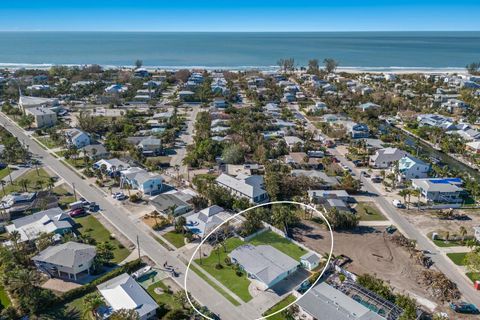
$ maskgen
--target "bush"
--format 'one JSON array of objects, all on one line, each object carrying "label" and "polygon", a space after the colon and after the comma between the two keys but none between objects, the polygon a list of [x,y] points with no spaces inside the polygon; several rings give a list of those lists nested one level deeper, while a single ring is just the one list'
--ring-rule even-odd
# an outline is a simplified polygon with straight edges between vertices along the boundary
[{"label": "bush", "polygon": [[242,277],[243,276],[243,272],[240,270],[236,270],[236,274],[238,277]]},{"label": "bush", "polygon": [[218,270],[223,269],[223,265],[219,263],[218,262],[215,266],[216,269]]},{"label": "bush", "polygon": [[340,274],[339,276],[339,280],[342,282],[344,282],[346,280],[346,276],[344,274]]},{"label": "bush", "polygon": [[232,264],[232,262],[230,258],[229,257],[225,257],[224,261],[227,266],[231,266]]}]

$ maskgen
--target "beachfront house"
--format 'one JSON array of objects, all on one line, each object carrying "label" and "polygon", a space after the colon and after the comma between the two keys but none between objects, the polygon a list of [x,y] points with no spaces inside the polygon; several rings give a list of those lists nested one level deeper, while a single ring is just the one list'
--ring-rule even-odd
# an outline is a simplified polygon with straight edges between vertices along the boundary
[{"label": "beachfront house", "polygon": [[401,150],[402,149],[387,147],[389,148],[385,148],[377,150],[374,155],[370,156],[370,166],[379,169],[383,169],[390,168],[394,163],[398,161],[409,154],[405,151]]},{"label": "beachfront house", "polygon": [[60,235],[71,232],[73,228],[73,225],[69,214],[58,207],[46,210],[13,220],[11,224],[5,227],[8,233],[12,233],[14,231],[18,231],[20,235],[20,241],[22,242],[34,240],[42,233],[52,234],[51,233]]},{"label": "beachfront house", "polygon": [[256,285],[264,290],[270,288],[295,272],[298,268],[299,262],[275,248],[269,245],[260,245],[256,246],[250,245],[243,245],[238,247],[228,254],[233,263],[237,263],[247,273],[248,277],[254,281]]},{"label": "beachfront house", "polygon": [[464,192],[463,188],[461,187],[463,183],[462,179],[458,178],[426,178],[422,179],[412,179],[412,187],[416,189],[420,190],[421,196],[423,198],[428,202],[451,203],[460,203],[463,201],[462,196]]},{"label": "beachfront house", "polygon": [[27,115],[31,115],[33,118],[33,127],[38,128],[42,128],[54,126],[57,122],[57,116],[55,112],[48,108],[44,107],[32,107],[34,108],[29,108],[25,110],[25,114]]},{"label": "beachfront house", "polygon": [[241,174],[234,177],[223,173],[216,178],[216,183],[220,186],[228,190],[234,196],[247,198],[250,202],[255,203],[262,203],[268,201],[268,196],[266,191],[264,188],[264,181],[262,176],[258,175],[245,175]]},{"label": "beachfront house", "polygon": [[399,160],[398,170],[399,168],[400,175],[399,179],[407,180],[423,178],[427,178],[430,170],[430,165],[421,160],[410,155],[406,155]]},{"label": "beachfront house", "polygon": [[71,129],[69,129],[65,130],[65,137],[67,144],[69,147],[73,147],[73,146],[79,149],[88,145],[89,145],[91,141],[89,135],[85,132],[79,129],[75,128]]},{"label": "beachfront house", "polygon": [[144,194],[152,195],[160,193],[162,191],[163,183],[163,179],[160,175],[149,172],[141,168],[137,167],[132,167],[127,169],[120,172],[121,176],[120,185],[122,189],[128,185],[130,188],[138,190]]},{"label": "beachfront house", "polygon": [[77,280],[77,278],[90,274],[91,270],[96,254],[96,250],[95,246],[77,242],[70,241],[65,243],[48,247],[32,258],[36,266],[39,271],[47,273],[49,276],[54,277],[64,278],[72,280]]},{"label": "beachfront house", "polygon": [[114,312],[121,309],[135,310],[138,314],[138,320],[156,319],[156,312],[158,305],[152,298],[131,276],[126,273],[124,273],[97,286],[97,288],[104,299],[106,303],[106,305],[99,308],[96,312],[100,315],[101,319],[106,319]]}]

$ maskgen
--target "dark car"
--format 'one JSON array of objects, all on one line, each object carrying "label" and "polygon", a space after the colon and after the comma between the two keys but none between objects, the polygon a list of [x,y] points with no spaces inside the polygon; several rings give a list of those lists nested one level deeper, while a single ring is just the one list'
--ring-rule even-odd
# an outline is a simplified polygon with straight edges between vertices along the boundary
[{"label": "dark car", "polygon": [[85,212],[84,208],[80,208],[73,210],[69,212],[70,217],[75,217],[80,216],[84,214],[85,214]]},{"label": "dark car", "polygon": [[456,312],[460,313],[469,314],[479,314],[480,312],[476,306],[470,303],[464,302],[459,302],[457,303],[450,303],[450,308]]}]

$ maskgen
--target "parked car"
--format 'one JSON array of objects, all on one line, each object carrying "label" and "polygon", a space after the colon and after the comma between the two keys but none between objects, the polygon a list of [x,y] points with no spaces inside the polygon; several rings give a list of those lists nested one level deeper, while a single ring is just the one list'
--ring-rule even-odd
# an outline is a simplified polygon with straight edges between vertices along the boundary
[{"label": "parked car", "polygon": [[83,201],[80,200],[69,204],[69,209],[71,210],[80,209],[78,208],[83,208],[84,204],[83,205]]},{"label": "parked car", "polygon": [[82,208],[78,208],[69,212],[70,217],[75,217],[80,216],[84,214],[85,214],[85,210]]},{"label": "parked car", "polygon": [[367,178],[371,177],[370,176],[370,174],[369,173],[365,171],[361,171],[361,175]]},{"label": "parked car", "polygon": [[112,198],[117,199],[117,197],[118,197],[125,194],[122,193],[124,192],[116,192],[112,194]]},{"label": "parked car", "polygon": [[376,175],[372,177],[371,180],[371,181],[375,183],[379,183],[382,182],[382,177],[377,175]]},{"label": "parked car", "polygon": [[480,312],[477,307],[473,304],[465,302],[459,302],[457,303],[450,303],[450,308],[454,311],[458,313],[471,314],[479,314]]},{"label": "parked car", "polygon": [[121,193],[119,194],[114,198],[117,200],[121,201],[127,199],[127,196],[125,194]]},{"label": "parked car", "polygon": [[399,200],[398,199],[394,199],[392,202],[393,205],[397,208],[403,208],[405,207],[403,203]]}]

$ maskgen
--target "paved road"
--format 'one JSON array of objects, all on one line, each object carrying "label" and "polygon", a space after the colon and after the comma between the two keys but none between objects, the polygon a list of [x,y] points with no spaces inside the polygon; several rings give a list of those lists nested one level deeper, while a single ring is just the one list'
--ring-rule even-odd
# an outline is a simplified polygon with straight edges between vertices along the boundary
[{"label": "paved road", "polygon": [[[417,247],[421,250],[428,250],[433,253],[430,255],[436,267],[448,277],[449,279],[457,284],[458,288],[466,300],[480,306],[480,293],[474,289],[472,284],[466,276],[460,273],[456,267],[431,241],[412,224],[401,215],[391,202],[381,195],[373,199],[391,221],[395,225],[409,238],[417,241]],[[341,163],[347,166],[359,176],[360,172],[353,164],[344,157],[338,153],[337,149],[328,149],[333,155],[339,159]],[[363,178],[362,181],[364,190],[373,194],[381,194],[370,180]],[[304,119],[307,121],[306,128],[312,131],[320,131],[306,118]],[[298,111],[298,106],[292,105],[291,109]]]},{"label": "paved road", "polygon": [[[10,121],[5,115],[0,113],[0,125],[2,125],[21,141],[24,140],[28,145],[32,153],[41,159],[44,165],[49,166],[58,176],[62,178],[70,185],[74,185],[77,192],[90,201],[94,201],[100,205],[102,215],[133,243],[137,244],[137,236],[140,244],[141,251],[147,255],[159,265],[163,265],[165,262],[176,267],[180,274],[179,278],[173,278],[183,288],[186,267],[184,263],[176,257],[176,253],[169,251],[158,243],[148,232],[148,227],[139,221],[135,221],[134,216],[128,211],[120,206],[113,205],[107,198],[109,196],[92,185],[89,185],[87,181],[82,179],[74,172],[42,148],[19,128]],[[217,314],[223,319],[245,319],[247,320],[254,319],[259,316],[256,310],[246,305],[236,308],[225,298],[194,273],[190,271],[188,275],[188,289],[195,298],[201,303]]]}]

